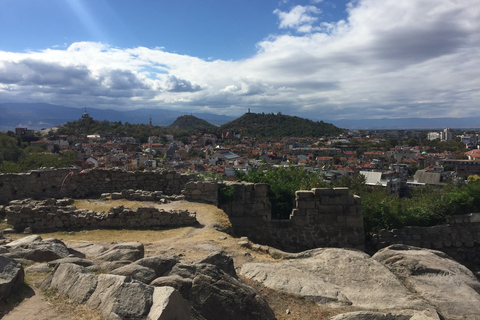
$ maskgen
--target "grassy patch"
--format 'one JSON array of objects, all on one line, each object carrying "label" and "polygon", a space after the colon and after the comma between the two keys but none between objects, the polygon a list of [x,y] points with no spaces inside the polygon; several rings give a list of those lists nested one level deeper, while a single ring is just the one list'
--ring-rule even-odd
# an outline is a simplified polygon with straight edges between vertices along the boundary
[{"label": "grassy patch", "polygon": [[124,206],[133,209],[140,207],[155,207],[155,204],[150,202],[134,201],[127,200],[123,199],[117,200],[100,200],[82,199],[80,200],[74,200],[74,206],[78,209],[83,209],[92,210],[96,212],[100,212],[103,211],[108,212],[112,206],[113,207]]},{"label": "grassy patch", "polygon": [[153,242],[159,241],[170,238],[181,237],[188,233],[194,227],[183,227],[173,229],[154,231],[156,230],[129,230],[125,229],[117,230],[107,229],[85,230],[79,231],[72,235],[65,231],[41,234],[42,238],[54,238],[74,241],[78,240],[89,241],[103,241],[101,242],[123,241]]}]

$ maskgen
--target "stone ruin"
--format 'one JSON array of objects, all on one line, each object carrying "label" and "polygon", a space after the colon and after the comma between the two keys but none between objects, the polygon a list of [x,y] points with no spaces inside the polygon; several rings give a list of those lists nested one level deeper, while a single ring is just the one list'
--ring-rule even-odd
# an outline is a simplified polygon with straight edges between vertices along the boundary
[{"label": "stone ruin", "polygon": [[[271,205],[267,196],[269,189],[269,185],[238,182],[220,182],[213,180],[199,181],[194,174],[181,174],[173,171],[127,172],[118,169],[81,171],[77,170],[60,169],[58,170],[39,170],[18,174],[0,174],[0,204],[5,204],[12,200],[29,198],[96,197],[106,194],[112,198],[130,198],[134,200],[165,201],[180,199],[209,203],[219,206],[228,215],[236,235],[249,237],[252,241],[292,252],[321,247],[344,247],[375,252],[386,245],[399,243],[442,250],[468,266],[478,265],[480,250],[479,234],[480,222],[463,217],[451,217],[447,225],[424,228],[412,227],[392,231],[383,230],[373,237],[372,241],[365,243],[360,198],[349,194],[347,188],[303,190],[297,191],[295,207],[288,220],[271,220]],[[92,223],[124,227],[128,227],[134,225],[138,228],[164,226],[154,220],[147,223],[143,219],[133,218],[133,221],[107,222],[103,218],[112,217],[112,213],[90,213],[86,222],[77,225],[90,227]],[[22,226],[29,226],[35,223],[51,227],[52,215],[42,218],[26,217],[31,208],[19,209],[17,204],[13,203],[24,217],[18,222]],[[65,224],[66,213],[56,217],[55,225]],[[234,190],[229,199],[222,198],[224,188]],[[0,215],[6,210],[0,205]],[[131,216],[129,209],[124,209],[128,213],[122,215]],[[12,222],[16,219],[12,213]],[[147,216],[151,213],[140,213]]]},{"label": "stone ruin", "polygon": [[113,207],[107,212],[94,212],[93,210],[79,209],[72,205],[74,200],[66,198],[64,199],[50,199],[39,201],[29,199],[17,200],[11,201],[9,206],[5,207],[5,211],[8,224],[12,225],[14,229],[19,231],[29,228],[34,232],[50,232],[62,230],[83,230],[104,228],[155,229],[170,227],[189,226],[197,223],[195,212],[189,212],[186,210],[173,210],[167,211],[160,209],[149,207],[140,207],[136,209],[132,209],[121,206],[117,207]]}]

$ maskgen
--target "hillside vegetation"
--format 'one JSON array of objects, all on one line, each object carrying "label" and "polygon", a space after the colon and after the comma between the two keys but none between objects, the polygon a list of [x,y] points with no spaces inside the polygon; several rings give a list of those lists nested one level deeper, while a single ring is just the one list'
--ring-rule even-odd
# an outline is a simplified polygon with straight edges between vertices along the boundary
[{"label": "hillside vegetation", "polygon": [[181,130],[203,129],[213,129],[217,127],[204,120],[196,117],[192,115],[186,115],[178,117],[170,126],[168,127]]},{"label": "hillside vegetation", "polygon": [[266,114],[247,113],[237,119],[225,124],[219,128],[223,131],[234,131],[240,133],[242,136],[279,138],[284,137],[316,137],[328,135],[337,135],[343,131],[332,124],[321,121],[314,121],[298,117],[272,113]]}]

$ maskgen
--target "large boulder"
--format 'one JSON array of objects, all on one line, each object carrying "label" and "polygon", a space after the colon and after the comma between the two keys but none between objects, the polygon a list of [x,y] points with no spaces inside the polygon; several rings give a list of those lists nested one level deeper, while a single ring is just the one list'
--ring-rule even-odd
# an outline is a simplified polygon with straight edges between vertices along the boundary
[{"label": "large boulder", "polygon": [[95,290],[97,285],[97,276],[91,273],[84,268],[78,265],[70,263],[63,263],[58,266],[53,275],[51,281],[50,286],[58,290],[58,292],[68,297],[78,303],[84,303],[88,300]]},{"label": "large boulder", "polygon": [[227,319],[234,320],[275,319],[275,315],[265,300],[256,290],[233,277],[214,265],[206,264],[199,264],[197,268],[190,292],[190,297],[193,307],[205,318],[211,320],[220,320]]},{"label": "large boulder", "polygon": [[0,255],[0,300],[4,300],[8,298],[11,293],[16,292],[20,288],[23,283],[24,279],[24,269],[19,263],[12,259]]},{"label": "large boulder", "polygon": [[148,315],[153,302],[153,294],[154,288],[139,282],[133,281],[129,278],[124,276],[105,274],[98,275],[98,281],[96,289],[87,301],[87,306],[91,308],[100,310],[106,319],[138,318],[142,318]]},{"label": "large boulder", "polygon": [[384,265],[400,279],[409,288],[418,295],[428,301],[437,308],[438,312],[446,319],[479,319],[480,311],[480,283],[470,270],[453,260],[443,252],[404,245],[392,245],[377,252],[373,258]]},{"label": "large boulder", "polygon": [[214,265],[218,267],[226,273],[232,276],[233,277],[237,278],[237,275],[235,269],[233,260],[231,256],[226,253],[222,251],[220,252],[215,252],[197,261],[197,264],[201,264],[206,263]]},{"label": "large boulder", "polygon": [[131,264],[118,268],[110,272],[111,274],[118,275],[128,276],[135,280],[139,281],[143,283],[148,284],[157,277],[157,276],[154,270],[150,268],[135,264],[131,263]]},{"label": "large boulder", "polygon": [[107,250],[104,246],[96,244],[89,242],[81,242],[79,243],[69,244],[69,248],[82,253],[83,254],[87,257],[93,257],[99,255]]},{"label": "large boulder", "polygon": [[426,310],[433,320],[437,318],[435,309],[427,302],[411,293],[388,269],[365,253],[356,250],[333,248],[326,248],[322,249],[316,249],[297,255],[300,258],[274,263],[247,263],[242,266],[240,274],[275,290],[286,292],[301,296],[332,307],[353,306],[358,308],[374,310],[395,310],[410,309],[422,312]]},{"label": "large boulder", "polygon": [[197,263],[191,265],[183,263],[178,263],[162,277],[155,279],[150,285],[157,286],[162,286],[169,285],[179,290],[183,297],[189,301],[192,306],[194,313],[209,320],[222,319],[230,319],[234,320],[247,319],[275,319],[275,315],[262,296],[253,288],[246,285],[237,279],[233,269],[230,267],[234,264],[232,258],[225,253],[218,253],[209,256]]},{"label": "large boulder", "polygon": [[42,241],[42,240],[41,236],[37,235],[31,235],[16,240],[9,243],[5,245],[5,247],[10,248],[21,246],[27,246],[32,243]]},{"label": "large boulder", "polygon": [[155,273],[157,278],[163,275],[175,265],[179,262],[179,258],[176,256],[171,256],[165,255],[167,256],[156,256],[146,257],[136,261],[132,264],[141,266],[152,269]]},{"label": "large boulder", "polygon": [[46,262],[66,257],[70,255],[70,253],[66,245],[62,241],[55,239],[48,239],[42,240],[37,236],[33,235],[20,240],[17,243],[13,242],[8,245],[9,254],[4,254],[11,258],[28,260],[36,262]]},{"label": "large boulder", "polygon": [[124,243],[116,244],[116,245],[102,253],[93,258],[97,260],[109,261],[128,260],[132,262],[144,258],[144,247],[142,243],[136,242],[126,242]]},{"label": "large boulder", "polygon": [[178,291],[171,287],[165,286],[163,287],[158,287],[154,288],[153,299],[153,304],[147,317],[147,320],[190,320],[190,307],[188,303],[182,296]]}]

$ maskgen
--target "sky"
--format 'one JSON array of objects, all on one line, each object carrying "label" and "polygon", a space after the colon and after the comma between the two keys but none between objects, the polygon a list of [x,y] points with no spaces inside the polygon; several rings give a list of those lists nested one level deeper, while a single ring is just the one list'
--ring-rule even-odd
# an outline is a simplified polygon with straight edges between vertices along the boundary
[{"label": "sky", "polygon": [[250,109],[256,113],[282,113],[317,120],[460,117],[478,116],[480,104],[480,0],[302,0],[141,0],[1,0],[0,5],[0,102],[40,102],[82,108],[86,107],[121,110],[141,108],[157,108],[199,113],[205,112],[239,117]]}]

